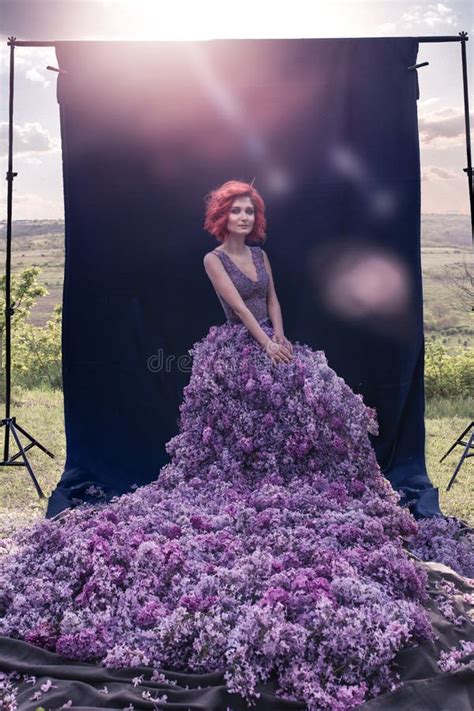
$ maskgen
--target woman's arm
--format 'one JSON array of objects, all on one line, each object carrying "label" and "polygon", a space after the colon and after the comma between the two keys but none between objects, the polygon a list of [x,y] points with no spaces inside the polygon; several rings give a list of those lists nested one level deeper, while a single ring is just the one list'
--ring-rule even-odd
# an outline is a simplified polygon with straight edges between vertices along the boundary
[{"label": "woman's arm", "polygon": [[281,308],[276,292],[273,277],[272,271],[268,257],[265,251],[262,248],[262,251],[264,258],[265,267],[269,276],[269,287],[267,297],[267,307],[269,316],[271,320],[275,335],[279,336],[283,336],[284,332]]}]

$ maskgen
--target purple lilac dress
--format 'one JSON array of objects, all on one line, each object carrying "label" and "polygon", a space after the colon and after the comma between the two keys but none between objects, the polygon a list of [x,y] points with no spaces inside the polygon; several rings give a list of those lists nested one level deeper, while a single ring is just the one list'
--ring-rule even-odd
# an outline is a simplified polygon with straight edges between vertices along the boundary
[{"label": "purple lilac dress", "polygon": [[[0,634],[25,640],[73,660],[91,661],[109,667],[143,666],[200,673],[223,672],[227,689],[253,701],[259,684],[271,683],[274,692],[292,708],[349,709],[392,688],[394,673],[390,665],[399,650],[430,637],[430,626],[423,605],[425,577],[403,548],[403,539],[416,531],[416,524],[379,469],[367,432],[377,433],[375,414],[328,365],[325,354],[295,341],[291,363],[275,365],[222,298],[227,323],[215,325],[190,349],[194,365],[180,405],[179,432],[165,445],[170,458],[153,483],[103,505],[78,507],[59,520],[46,520],[23,532],[15,550],[3,557],[0,593]],[[272,334],[266,303],[268,280],[261,248],[251,247],[258,280],[249,279],[222,251],[217,253],[243,299],[268,335]],[[166,692],[171,704],[174,689]]]}]

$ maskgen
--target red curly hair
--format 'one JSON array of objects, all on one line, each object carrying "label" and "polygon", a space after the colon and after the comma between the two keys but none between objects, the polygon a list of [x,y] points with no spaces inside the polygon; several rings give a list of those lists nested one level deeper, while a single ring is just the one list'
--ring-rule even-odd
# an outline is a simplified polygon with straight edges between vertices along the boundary
[{"label": "red curly hair", "polygon": [[264,201],[252,184],[235,180],[230,180],[207,194],[205,198],[206,208],[204,228],[220,242],[224,242],[227,232],[226,228],[229,213],[234,200],[239,197],[250,197],[255,211],[255,220],[251,233],[246,237],[257,243],[263,243],[267,236],[265,232],[266,225]]}]

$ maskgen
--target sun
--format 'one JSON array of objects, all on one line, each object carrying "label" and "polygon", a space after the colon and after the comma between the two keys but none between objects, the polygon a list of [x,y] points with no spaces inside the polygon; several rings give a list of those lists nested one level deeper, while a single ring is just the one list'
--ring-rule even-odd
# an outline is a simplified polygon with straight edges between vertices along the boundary
[{"label": "sun", "polygon": [[114,39],[133,40],[167,40],[171,41],[202,40],[217,38],[222,35],[223,28],[227,23],[227,30],[232,29],[232,24],[228,19],[225,24],[224,15],[218,3],[212,2],[160,2],[160,0],[116,0],[104,0],[116,31]]},{"label": "sun", "polygon": [[156,0],[102,0],[102,12],[96,16],[101,18],[101,25],[107,17],[107,26],[102,26],[101,31],[113,36],[113,40],[156,40],[183,41],[196,40],[325,37],[344,35],[345,30],[345,17],[333,7],[324,0],[293,0],[290,13],[286,3],[279,5],[270,0],[240,0],[232,5],[214,0],[176,0],[172,2]]}]

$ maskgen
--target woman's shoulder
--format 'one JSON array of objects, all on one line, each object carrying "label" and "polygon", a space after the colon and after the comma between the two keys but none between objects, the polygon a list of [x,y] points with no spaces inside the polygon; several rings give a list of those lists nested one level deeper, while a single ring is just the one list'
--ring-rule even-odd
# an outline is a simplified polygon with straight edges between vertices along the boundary
[{"label": "woman's shoulder", "polygon": [[260,245],[256,244],[257,245],[248,245],[251,250],[258,254],[265,255],[266,257],[266,253],[264,250]]},{"label": "woman's shoulder", "polygon": [[262,257],[264,261],[268,263],[269,260],[266,252],[260,245],[256,245],[256,249],[258,252]]},{"label": "woman's shoulder", "polygon": [[206,253],[205,252],[204,259],[205,259],[211,255],[215,255],[217,256],[223,250],[218,250],[217,248],[215,249],[210,251]]},{"label": "woman's shoulder", "polygon": [[221,250],[212,250],[206,253],[205,252],[203,259],[203,263],[205,268],[209,267],[221,270],[223,265],[222,256],[220,256]]}]

